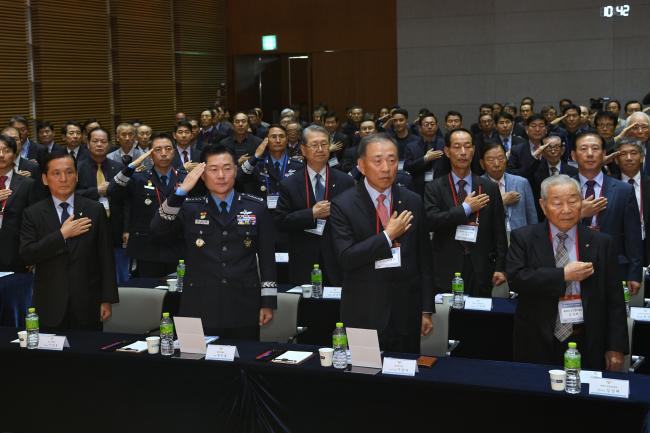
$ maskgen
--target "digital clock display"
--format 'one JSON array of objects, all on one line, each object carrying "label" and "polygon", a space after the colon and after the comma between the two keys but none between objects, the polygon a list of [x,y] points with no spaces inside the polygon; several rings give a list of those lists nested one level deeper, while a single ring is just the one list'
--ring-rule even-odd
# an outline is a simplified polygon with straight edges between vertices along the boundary
[{"label": "digital clock display", "polygon": [[616,17],[628,17],[630,13],[630,5],[626,4],[622,5],[608,5],[601,8],[600,13],[601,17],[609,18]]}]

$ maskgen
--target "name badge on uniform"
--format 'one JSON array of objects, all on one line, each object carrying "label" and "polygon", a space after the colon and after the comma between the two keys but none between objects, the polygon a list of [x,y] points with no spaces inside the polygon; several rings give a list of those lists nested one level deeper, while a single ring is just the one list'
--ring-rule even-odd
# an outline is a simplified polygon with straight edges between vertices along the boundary
[{"label": "name badge on uniform", "polygon": [[425,174],[424,178],[425,182],[429,182],[433,181],[433,171],[429,170],[425,172]]},{"label": "name badge on uniform", "polygon": [[210,221],[206,219],[195,219],[195,225],[209,225],[210,223]]},{"label": "name badge on uniform", "polygon": [[149,181],[148,182],[144,187],[145,189],[154,190],[155,190],[155,188],[152,183],[153,182]]},{"label": "name badge on uniform", "polygon": [[478,225],[459,225],[456,230],[455,236],[455,240],[473,243],[476,243],[477,239],[478,231]]},{"label": "name badge on uniform", "polygon": [[326,220],[322,219],[317,219],[316,222],[317,226],[313,229],[306,229],[303,231],[310,233],[320,236],[322,236],[326,224]]},{"label": "name badge on uniform", "polygon": [[270,209],[275,209],[277,208],[277,204],[279,199],[279,195],[267,195],[267,208]]},{"label": "name badge on uniform", "polygon": [[400,247],[391,248],[392,257],[387,259],[377,260],[375,263],[375,269],[392,268],[401,267],[401,252]]},{"label": "name badge on uniform", "polygon": [[330,167],[335,167],[333,166],[339,165],[339,161],[337,157],[335,156],[333,156],[333,157],[329,159],[328,163]]},{"label": "name badge on uniform", "polygon": [[562,297],[558,303],[558,309],[560,321],[563,324],[569,324],[582,323],[584,322],[582,301],[580,297],[573,296],[567,299]]}]

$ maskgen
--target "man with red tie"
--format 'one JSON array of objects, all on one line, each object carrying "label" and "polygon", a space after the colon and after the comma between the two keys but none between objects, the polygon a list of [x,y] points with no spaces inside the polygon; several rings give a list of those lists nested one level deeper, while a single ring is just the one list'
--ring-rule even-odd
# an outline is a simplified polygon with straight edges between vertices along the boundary
[{"label": "man with red tie", "polygon": [[332,231],[334,246],[343,270],[343,279],[341,305],[341,318],[347,327],[377,329],[380,347],[384,350],[419,353],[420,335],[427,335],[432,329],[432,315],[434,308],[430,268],[431,258],[424,210],[419,195],[395,184],[398,167],[398,148],[394,140],[386,134],[364,136],[359,145],[358,167],[365,177],[363,181],[334,198],[331,203],[329,221]]}]

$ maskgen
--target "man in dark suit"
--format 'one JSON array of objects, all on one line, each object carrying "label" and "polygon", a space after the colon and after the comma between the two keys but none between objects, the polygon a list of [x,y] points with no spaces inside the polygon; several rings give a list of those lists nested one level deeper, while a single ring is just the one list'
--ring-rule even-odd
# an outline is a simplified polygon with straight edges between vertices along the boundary
[{"label": "man in dark suit", "polygon": [[[183,182],[162,204],[151,223],[152,232],[161,237],[182,237],[186,247],[186,264],[185,285],[180,307],[181,315],[201,318],[207,334],[227,338],[259,340],[259,328],[271,320],[277,303],[276,299],[277,291],[272,218],[260,198],[240,193],[234,190],[237,167],[232,151],[225,146],[215,145],[204,148],[199,165],[189,173]],[[192,198],[187,197],[200,178],[204,181],[208,195]]]},{"label": "man in dark suit", "polygon": [[399,167],[400,171],[404,167],[405,151],[408,145],[412,143],[418,143],[420,140],[418,136],[412,133],[409,127],[408,115],[408,111],[402,108],[400,108],[393,111],[392,120],[391,124],[392,128],[393,137],[398,145],[400,165]]},{"label": "man in dark suit", "polygon": [[310,282],[310,274],[314,264],[319,263],[323,272],[324,284],[331,286],[342,286],[342,273],[332,243],[332,230],[329,221],[331,200],[347,189],[354,186],[354,180],[348,175],[338,170],[330,169],[328,164],[329,156],[329,133],[322,127],[313,124],[304,130],[301,150],[307,165],[280,183],[280,197],[275,215],[276,225],[280,230],[289,234],[289,277],[292,284],[300,285]]},{"label": "man in dark suit", "polygon": [[531,179],[539,164],[541,155],[537,150],[542,144],[542,140],[546,135],[546,121],[544,117],[538,114],[533,114],[526,119],[526,129],[528,137],[527,141],[521,142],[512,146],[508,161],[507,171],[512,174]]},{"label": "man in dark suit", "polygon": [[444,154],[444,140],[437,135],[438,125],[437,119],[433,113],[426,113],[420,120],[420,138],[418,141],[407,143],[404,154],[404,170],[410,173],[413,178],[414,188],[423,197],[425,183],[430,182],[435,178],[443,176],[449,173],[449,160]]},{"label": "man in dark suit", "polygon": [[82,132],[81,125],[76,121],[72,120],[68,120],[61,129],[61,133],[64,143],[66,152],[73,156],[76,162],[77,163],[90,158],[90,155],[87,148],[82,145]]},{"label": "man in dark suit", "polygon": [[173,165],[178,170],[184,170],[189,172],[197,165],[200,158],[200,151],[196,149],[196,145],[192,145],[192,126],[190,122],[186,120],[182,120],[174,126],[175,151]]},{"label": "man in dark suit", "polygon": [[[185,174],[176,170],[172,166],[174,151],[171,136],[165,133],[155,133],[152,137],[152,149],[138,157],[114,177],[115,182],[110,182],[107,193],[109,197],[128,201],[129,217],[126,221],[127,256],[137,261],[137,276],[142,277],[161,277],[167,275],[175,270],[179,259],[183,257],[183,239],[173,237],[163,238],[153,235],[150,231],[150,222],[165,198],[172,194],[183,179]],[[145,162],[151,156],[153,163],[153,169],[136,173],[135,169]]]},{"label": "man in dark suit", "polygon": [[444,151],[451,163],[451,173],[447,176],[438,178],[425,187],[424,203],[429,227],[434,233],[432,242],[434,286],[436,292],[449,292],[454,272],[461,272],[465,285],[465,292],[472,296],[490,297],[492,286],[505,283],[505,256],[507,248],[506,228],[504,222],[505,211],[498,186],[487,179],[482,178],[472,173],[470,168],[475,149],[473,145],[471,133],[462,127],[447,133]]},{"label": "man in dark suit", "polygon": [[14,139],[0,134],[0,242],[2,254],[0,254],[0,271],[7,272],[26,272],[27,268],[18,255],[19,247],[19,240],[23,211],[34,202],[34,182],[31,178],[19,175],[14,171],[14,158],[19,153]]},{"label": "man in dark suit", "polygon": [[339,130],[340,123],[338,116],[335,112],[328,112],[324,114],[324,123],[323,125],[329,133],[331,146],[330,149],[330,156],[331,162],[329,163],[332,168],[342,169],[342,164],[344,151],[352,146],[352,141],[350,137]]},{"label": "man in dark suit", "polygon": [[622,141],[617,148],[617,155],[615,162],[620,169],[620,180],[633,186],[640,214],[641,230],[641,235],[644,247],[644,254],[642,263],[647,263],[650,258],[650,238],[648,235],[648,229],[650,226],[650,178],[642,173],[642,166],[645,154],[645,148],[637,141]]},{"label": "man in dark suit", "polygon": [[54,150],[64,150],[63,146],[55,143],[54,138],[54,125],[50,122],[46,120],[40,120],[36,122],[36,127],[39,147],[36,159],[39,164],[45,154],[51,153]]},{"label": "man in dark suit", "polygon": [[41,173],[38,165],[35,161],[22,157],[22,138],[17,128],[10,126],[3,128],[0,133],[5,136],[13,138],[16,144],[17,149],[16,158],[14,162],[16,174],[17,173],[22,176],[30,177],[40,184],[41,180]]},{"label": "man in dark suit", "polygon": [[[616,256],[616,247],[609,236],[590,230],[580,223],[581,201],[580,184],[566,175],[558,175],[546,179],[542,184],[542,207],[549,222],[524,227],[512,232],[510,247],[507,258],[507,271],[510,287],[520,294],[514,322],[514,361],[563,365],[563,355],[569,341],[575,341],[582,356],[582,367],[586,369],[620,371],[628,348],[626,313]],[[565,314],[572,307],[574,320],[569,320]]]},{"label": "man in dark suit", "polygon": [[495,125],[499,140],[506,150],[506,153],[509,158],[513,146],[521,143],[525,143],[526,140],[514,134],[513,133],[514,118],[511,114],[503,111],[495,116]]},{"label": "man in dark suit", "polygon": [[49,187],[52,197],[41,201],[31,206],[24,212],[21,232],[20,255],[26,264],[36,266],[33,300],[43,328],[101,330],[101,323],[111,316],[112,304],[118,302],[118,295],[110,237],[110,231],[103,207],[99,204],[74,193],[77,181],[77,173],[74,159],[67,153],[52,153],[44,161],[43,182]]},{"label": "man in dark suit", "polygon": [[13,116],[9,121],[9,126],[16,128],[20,135],[20,140],[22,144],[19,154],[22,158],[36,162],[41,146],[37,143],[30,140],[29,133],[30,133],[27,120],[21,116]]},{"label": "man in dark suit", "polygon": [[620,269],[619,280],[627,280],[631,294],[636,294],[639,289],[642,275],[642,262],[643,250],[641,236],[640,216],[634,189],[631,185],[604,175],[601,169],[603,164],[604,152],[604,142],[600,136],[592,132],[587,132],[576,136],[575,149],[572,153],[572,159],[578,163],[579,174],[578,179],[582,189],[583,204],[581,210],[584,224],[591,228],[608,234],[612,237],[614,250],[616,252]]},{"label": "man in dark suit", "polygon": [[533,193],[539,220],[544,221],[544,215],[539,203],[541,183],[545,179],[549,177],[561,174],[565,174],[571,177],[577,176],[579,170],[565,162],[562,158],[565,151],[565,146],[560,136],[554,135],[549,135],[542,140],[542,145],[538,149],[541,153],[542,157],[533,175],[532,179],[529,179]]},{"label": "man in dark suit", "polygon": [[420,196],[394,184],[398,166],[398,149],[392,138],[384,133],[366,137],[359,143],[359,167],[365,177],[364,181],[340,194],[332,201],[330,220],[335,248],[344,273],[341,306],[341,317],[346,326],[378,330],[380,348],[384,350],[419,353],[420,335],[427,335],[433,328],[431,316],[434,311],[430,266],[430,253],[425,216]]},{"label": "man in dark suit", "polygon": [[77,194],[98,202],[105,208],[110,228],[111,238],[115,257],[118,285],[126,282],[129,278],[129,260],[123,247],[126,243],[124,212],[123,202],[107,195],[110,182],[123,168],[122,164],[107,158],[107,153],[109,146],[109,137],[108,132],[101,128],[95,128],[89,132],[88,147],[92,159],[81,161],[78,165],[78,175]]},{"label": "man in dark suit", "polygon": [[233,118],[233,124],[232,133],[227,137],[222,139],[219,143],[231,149],[236,155],[238,165],[240,166],[248,159],[252,156],[262,140],[253,134],[248,132],[249,129],[248,118],[247,114],[243,112],[237,112]]}]

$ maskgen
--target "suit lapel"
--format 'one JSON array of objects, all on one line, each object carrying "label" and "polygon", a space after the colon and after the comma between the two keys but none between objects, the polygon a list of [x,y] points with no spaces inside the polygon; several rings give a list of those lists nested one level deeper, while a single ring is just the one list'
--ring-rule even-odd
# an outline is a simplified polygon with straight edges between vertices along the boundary
[{"label": "suit lapel", "polygon": [[24,186],[24,177],[14,172],[12,176],[12,179],[9,186],[8,186],[12,191],[11,195],[10,195],[5,204],[5,208],[10,208],[16,196],[18,195],[20,188]]},{"label": "suit lapel", "polygon": [[612,179],[605,175],[603,175],[603,183],[601,187],[601,192],[600,196],[606,197],[608,202],[607,208],[600,212],[598,216],[597,222],[599,227],[607,226],[608,221],[610,213],[607,209],[613,209],[614,204],[616,195],[618,192],[616,182]]},{"label": "suit lapel", "polygon": [[44,220],[46,224],[47,233],[56,231],[60,229],[61,223],[53,200],[51,197],[47,199],[47,202],[45,202],[42,210],[44,215]]},{"label": "suit lapel", "polygon": [[365,186],[365,183],[362,179],[357,185],[357,200],[354,201],[356,205],[362,213],[366,221],[370,221],[375,222],[377,219],[376,212],[376,208]]},{"label": "suit lapel", "polygon": [[[595,263],[597,258],[596,255],[596,248],[593,244],[593,234],[590,229],[581,224],[577,225],[579,255],[578,260],[582,262],[588,262]],[[584,311],[588,311],[591,301],[592,295],[598,291],[593,286],[596,281],[595,278],[588,278],[580,283],[581,287],[581,293],[582,303]]]},{"label": "suit lapel", "polygon": [[535,252],[538,256],[540,263],[555,263],[555,256],[553,251],[553,247],[551,239],[549,224],[545,223],[535,234],[537,240],[533,243]]}]

